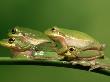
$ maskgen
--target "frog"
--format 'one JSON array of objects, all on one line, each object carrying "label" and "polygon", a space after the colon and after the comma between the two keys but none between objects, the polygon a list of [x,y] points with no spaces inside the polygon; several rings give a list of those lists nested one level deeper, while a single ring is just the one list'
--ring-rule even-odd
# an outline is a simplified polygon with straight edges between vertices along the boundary
[{"label": "frog", "polygon": [[26,43],[22,42],[19,38],[14,39],[16,38],[6,38],[8,39],[3,39],[0,41],[0,45],[10,49],[10,51],[11,51],[13,55],[10,57],[15,58],[27,58],[27,59],[31,57],[31,51],[29,50],[30,46],[28,43]]},{"label": "frog", "polygon": [[[8,36],[11,37],[17,37],[22,38],[22,40],[29,42],[32,44],[38,45],[39,44],[45,42],[43,43],[48,42],[52,42],[50,43],[54,42],[46,36],[46,35],[41,32],[37,30],[34,30],[29,28],[16,26],[15,27],[10,30],[12,31],[9,31]],[[38,39],[40,40],[37,40]]]},{"label": "frog", "polygon": [[[77,46],[71,45],[73,46],[68,46],[68,48],[63,48],[59,51],[64,50],[66,51],[63,51],[67,53],[65,53],[66,55],[63,60],[65,61],[65,58],[67,60],[66,62],[67,64],[67,61],[71,61],[69,62],[71,63],[72,61],[72,65],[77,64],[79,64],[85,66],[91,66],[91,67],[90,71],[92,68],[92,70],[98,67],[96,64],[95,66],[96,62],[93,63],[93,60],[94,62],[96,58],[100,57],[100,55],[94,56],[84,57],[80,57],[78,56],[77,58],[77,54],[78,54],[82,51],[79,47],[78,49]],[[16,28],[11,29],[11,33],[10,31],[9,36],[14,37],[18,37],[27,38],[28,36],[28,41],[29,43],[29,38],[30,40],[31,41],[30,44],[32,42],[32,43],[32,44],[36,44],[37,43],[33,43],[32,41],[34,40],[32,39],[36,39],[38,38],[34,37],[40,33],[34,31],[33,33],[33,30],[25,28],[18,27],[14,27]],[[37,47],[38,51],[39,53],[36,53],[35,53],[34,57],[37,59],[41,59],[37,56],[39,55],[40,52],[40,55],[41,55],[45,52],[39,51],[39,49],[43,50],[42,49],[47,51],[48,49],[48,46],[51,45],[51,44],[47,44],[47,42],[44,42],[36,45],[46,45],[47,47],[46,46],[45,48],[41,46],[37,46],[38,48]],[[45,59],[46,59],[45,57],[41,57]],[[30,39],[30,36],[32,38]],[[49,38],[48,40],[50,41]],[[70,55],[73,54],[75,55]],[[26,40],[25,38],[24,40]],[[85,49],[84,51],[86,51]],[[63,63],[65,63],[64,61]],[[47,58],[48,59],[48,56]]]},{"label": "frog", "polygon": [[[56,44],[48,37],[42,32],[38,31],[39,30],[34,30],[29,28],[16,26],[16,27],[13,28],[9,31],[8,36],[11,37],[17,38],[17,37],[22,39],[24,41],[29,43],[33,45],[41,45],[37,48],[40,49],[38,48],[42,49],[41,48],[44,50],[51,50],[49,49],[48,49],[50,45],[53,50],[54,48],[54,52],[56,50],[57,52]],[[47,48],[45,46],[43,49],[43,45],[47,46]]]},{"label": "frog", "polygon": [[[71,57],[74,58],[78,58],[76,57],[81,56],[80,52],[84,52],[90,50],[97,53],[94,55],[93,56],[94,58],[96,55],[96,58],[102,58],[104,57],[104,53],[103,51],[105,48],[105,44],[102,44],[97,40],[91,36],[83,32],[75,30],[72,30],[64,28],[60,28],[57,26],[53,26],[53,27],[46,30],[45,31],[44,33],[51,39],[55,42],[59,42],[60,43],[62,47],[57,51],[60,55],[64,55],[68,57],[68,56],[67,52],[69,52],[69,54],[73,56],[70,57],[69,55],[70,59]],[[91,57],[91,55],[89,56],[89,53],[87,57],[86,55],[87,58],[90,57]]]},{"label": "frog", "polygon": [[[24,41],[20,38],[13,38],[15,37],[12,38],[4,39],[0,41],[0,45],[6,47],[10,49],[13,55],[12,54],[12,58],[21,58],[19,59],[23,58],[23,59],[25,58],[31,60],[29,59],[34,60],[42,60],[40,61],[44,60],[42,61],[46,60],[50,62],[52,62],[64,64],[66,63],[67,64],[78,65],[76,64],[84,66],[88,66],[90,67],[89,71],[93,70],[97,68],[108,69],[106,70],[110,69],[109,65],[104,63],[105,64],[98,62],[100,61],[98,61],[93,57],[83,58],[85,57],[80,57],[73,59],[71,59],[73,60],[69,62],[67,61],[62,61],[64,62],[60,61],[65,58],[64,57],[59,55],[58,54],[54,52],[50,52],[49,50],[49,53],[46,49],[46,51],[42,51],[42,50],[37,51],[34,49],[32,48],[36,48],[34,47],[36,46],[29,43],[23,42]],[[42,45],[37,45],[41,47]],[[43,45],[44,48],[46,46],[44,45]],[[46,47],[47,49],[47,44]],[[75,46],[74,48],[76,49]],[[77,49],[76,52],[77,54]],[[43,48],[39,48],[41,49]]]},{"label": "frog", "polygon": [[[38,50],[35,49],[36,46],[31,44],[29,43],[31,42],[26,42],[20,38],[18,37],[15,38],[13,37],[10,38],[1,40],[0,43],[0,45],[6,47],[10,49],[13,55],[12,54],[12,58],[23,58],[37,60],[35,59],[39,60],[38,59],[42,60],[40,59],[47,60],[52,60],[50,61],[55,60],[59,60],[60,58],[64,58],[60,56],[55,52],[51,50],[52,51],[48,50],[49,51],[45,50],[41,50],[43,49],[41,48]],[[41,46],[39,47],[43,46],[41,47],[46,47],[47,49],[47,44],[46,46],[42,45],[38,45],[37,47]]]}]

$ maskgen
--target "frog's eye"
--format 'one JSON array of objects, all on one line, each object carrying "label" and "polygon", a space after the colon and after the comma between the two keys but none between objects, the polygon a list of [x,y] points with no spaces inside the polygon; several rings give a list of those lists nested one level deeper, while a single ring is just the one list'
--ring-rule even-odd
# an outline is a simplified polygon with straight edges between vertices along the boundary
[{"label": "frog's eye", "polygon": [[14,28],[11,30],[12,34],[14,34],[18,31],[16,30],[18,29]]},{"label": "frog's eye", "polygon": [[12,44],[15,40],[15,38],[9,38],[8,43]]},{"label": "frog's eye", "polygon": [[70,47],[69,50],[72,51],[77,51],[76,47],[74,46],[72,47]]},{"label": "frog's eye", "polygon": [[56,28],[53,28],[50,30],[55,31],[56,31]]},{"label": "frog's eye", "polygon": [[70,51],[74,51],[76,49],[72,48],[69,48]]},{"label": "frog's eye", "polygon": [[52,30],[55,30],[55,28],[52,28]]}]

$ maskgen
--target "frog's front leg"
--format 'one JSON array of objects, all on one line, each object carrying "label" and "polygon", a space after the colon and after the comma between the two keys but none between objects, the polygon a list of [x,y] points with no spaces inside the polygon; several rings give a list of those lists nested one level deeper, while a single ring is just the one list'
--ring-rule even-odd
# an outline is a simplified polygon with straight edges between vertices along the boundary
[{"label": "frog's front leg", "polygon": [[60,55],[64,55],[65,53],[65,51],[66,53],[68,49],[66,45],[65,47],[59,49],[58,48],[56,52]]}]

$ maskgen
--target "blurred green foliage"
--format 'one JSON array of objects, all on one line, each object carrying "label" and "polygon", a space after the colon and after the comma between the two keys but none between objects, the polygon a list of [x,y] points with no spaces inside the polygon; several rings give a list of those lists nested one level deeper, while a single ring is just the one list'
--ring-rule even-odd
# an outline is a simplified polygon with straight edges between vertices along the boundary
[{"label": "blurred green foliage", "polygon": [[[7,33],[9,29],[15,26],[18,26],[29,27],[33,29],[43,31],[47,28],[51,27],[55,25],[66,28],[74,29],[82,31],[87,33],[93,36],[98,40],[103,43],[106,43],[107,47],[105,50],[105,56],[106,54],[109,58],[110,56],[110,50],[109,52],[110,46],[110,40],[109,35],[110,25],[109,20],[110,22],[110,0],[0,0],[0,31],[1,29],[0,36],[1,34],[0,39],[5,38],[7,37]],[[35,65],[37,66],[29,65],[24,66],[22,65],[0,65],[0,82],[6,82],[4,81],[13,82],[22,82],[27,81],[25,82],[35,81],[39,81],[44,82],[42,81],[48,82],[52,81],[59,82],[76,81],[80,82],[85,81],[94,82],[92,81],[102,82],[106,82],[110,80],[110,78],[107,76],[99,74],[89,72],[75,69],[69,68],[47,66],[41,66]],[[7,56],[11,55],[11,54],[8,49],[6,49],[0,46],[1,56]]]}]

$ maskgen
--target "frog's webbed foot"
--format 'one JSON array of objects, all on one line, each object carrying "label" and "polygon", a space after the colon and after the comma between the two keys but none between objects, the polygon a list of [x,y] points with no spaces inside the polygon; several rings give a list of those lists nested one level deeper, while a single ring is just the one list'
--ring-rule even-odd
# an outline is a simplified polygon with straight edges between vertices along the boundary
[{"label": "frog's webbed foot", "polygon": [[89,71],[91,71],[98,68],[106,70],[110,70],[110,65],[106,64],[102,64],[98,62],[93,63],[95,64],[91,64]]},{"label": "frog's webbed foot", "polygon": [[99,68],[103,67],[95,61],[97,60],[88,61],[84,60],[78,60],[74,61],[70,61],[72,65],[78,65],[85,66],[89,66],[90,67],[89,71],[91,71],[98,68]]},{"label": "frog's webbed foot", "polygon": [[106,64],[100,64],[98,65],[100,69],[109,70],[110,72],[110,65]]},{"label": "frog's webbed foot", "polygon": [[60,55],[64,56],[64,55],[67,51],[67,47],[62,47],[64,48],[58,49],[56,51],[58,55]]},{"label": "frog's webbed foot", "polygon": [[93,65],[92,67],[91,65],[89,71],[91,71],[98,68],[102,68],[101,67],[100,65]]},{"label": "frog's webbed foot", "polygon": [[73,65],[77,65],[86,66],[90,66],[92,64],[90,62],[83,60],[78,60],[74,61],[71,61],[72,66]]},{"label": "frog's webbed foot", "polygon": [[103,65],[100,64],[91,66],[90,67],[89,71],[91,71],[98,68],[106,70],[110,70],[110,67],[106,65]]},{"label": "frog's webbed foot", "polygon": [[99,64],[100,63],[95,60],[91,60],[93,61],[88,61],[89,65],[90,63],[89,67],[90,67],[88,71],[91,71],[95,69],[101,68],[101,65]]}]

